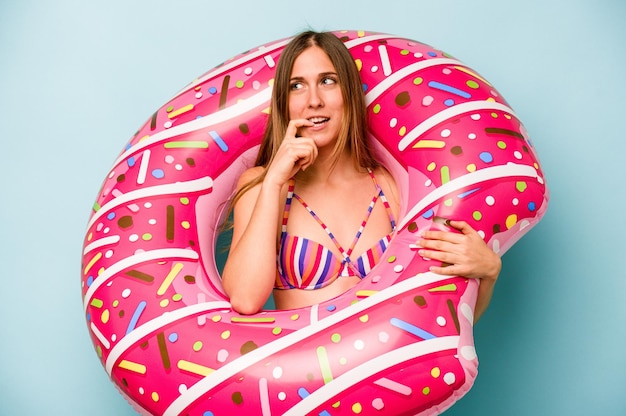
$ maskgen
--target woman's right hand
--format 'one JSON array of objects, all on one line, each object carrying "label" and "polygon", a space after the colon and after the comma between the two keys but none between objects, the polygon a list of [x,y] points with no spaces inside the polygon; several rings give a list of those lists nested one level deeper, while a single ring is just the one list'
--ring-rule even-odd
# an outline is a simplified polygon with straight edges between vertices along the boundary
[{"label": "woman's right hand", "polygon": [[308,127],[314,124],[307,119],[294,119],[289,122],[285,136],[276,154],[269,165],[264,182],[270,181],[272,183],[281,186],[285,183],[300,170],[305,170],[314,163],[318,154],[318,149],[313,139],[305,137],[297,137],[299,127]]}]

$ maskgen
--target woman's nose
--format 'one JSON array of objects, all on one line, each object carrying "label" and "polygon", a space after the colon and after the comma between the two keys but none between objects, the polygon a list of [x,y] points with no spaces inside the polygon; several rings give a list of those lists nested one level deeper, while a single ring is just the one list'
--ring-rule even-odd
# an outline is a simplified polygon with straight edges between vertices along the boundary
[{"label": "woman's nose", "polygon": [[312,107],[322,107],[323,105],[323,100],[321,95],[317,88],[311,88],[309,91],[309,106]]}]

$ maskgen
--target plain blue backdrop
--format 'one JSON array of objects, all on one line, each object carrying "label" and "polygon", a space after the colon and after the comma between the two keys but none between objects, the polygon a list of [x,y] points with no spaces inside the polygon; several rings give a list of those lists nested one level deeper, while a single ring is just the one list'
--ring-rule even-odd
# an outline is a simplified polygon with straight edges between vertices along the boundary
[{"label": "plain blue backdrop", "polygon": [[80,255],[83,236],[93,200],[115,157],[138,127],[159,107],[188,82],[231,56],[265,42],[291,35],[303,29],[362,29],[392,33],[422,41],[458,57],[491,81],[519,114],[537,147],[551,191],[551,205],[543,221],[504,256],[504,268],[489,310],[476,327],[476,343],[481,363],[475,388],[445,415],[626,415],[626,284],[625,247],[621,229],[626,201],[626,142],[622,126],[625,113],[626,3],[620,0],[430,1],[354,0],[282,1],[142,1],[0,0],[0,245],[0,415],[131,415],[135,414],[106,377],[91,344],[82,312],[80,290]]}]

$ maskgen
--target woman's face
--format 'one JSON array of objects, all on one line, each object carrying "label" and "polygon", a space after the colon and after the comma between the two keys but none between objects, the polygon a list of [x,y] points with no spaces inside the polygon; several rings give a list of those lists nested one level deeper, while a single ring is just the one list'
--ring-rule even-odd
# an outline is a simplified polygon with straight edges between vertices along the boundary
[{"label": "woman's face", "polygon": [[306,119],[313,123],[313,127],[300,127],[297,134],[313,139],[319,148],[334,143],[338,136],[341,127],[343,116],[343,101],[341,89],[335,68],[326,54],[322,49],[316,46],[309,47],[297,57],[294,63],[290,79],[288,108],[290,120],[299,119]]}]

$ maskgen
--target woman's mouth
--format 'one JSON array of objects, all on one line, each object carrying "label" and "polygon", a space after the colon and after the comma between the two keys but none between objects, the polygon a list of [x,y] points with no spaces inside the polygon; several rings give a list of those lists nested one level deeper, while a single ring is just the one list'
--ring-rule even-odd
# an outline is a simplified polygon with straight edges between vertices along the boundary
[{"label": "woman's mouth", "polygon": [[329,121],[329,118],[325,117],[312,117],[307,120],[314,124],[315,128],[316,127],[320,126]]}]

